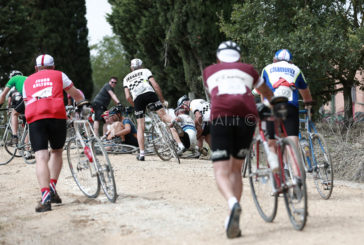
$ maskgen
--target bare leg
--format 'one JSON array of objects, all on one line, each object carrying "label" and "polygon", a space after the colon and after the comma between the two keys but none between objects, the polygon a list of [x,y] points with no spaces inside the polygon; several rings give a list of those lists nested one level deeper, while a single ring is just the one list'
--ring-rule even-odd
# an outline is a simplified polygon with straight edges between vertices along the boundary
[{"label": "bare leg", "polygon": [[50,159],[48,150],[40,150],[35,152],[36,164],[36,173],[39,185],[41,189],[44,188],[49,188],[50,178],[50,171],[48,165],[49,157]]},{"label": "bare leg", "polygon": [[144,138],[145,122],[145,118],[138,118],[137,121],[137,138],[140,151],[144,151]]},{"label": "bare leg", "polygon": [[12,130],[13,135],[17,135],[18,131],[18,119],[19,113],[14,110],[12,110],[11,120]]},{"label": "bare leg", "polygon": [[94,131],[96,136],[99,136],[99,125],[100,125],[99,121],[95,120],[93,125]]},{"label": "bare leg", "polygon": [[48,165],[51,179],[58,179],[61,171],[63,162],[62,157],[63,148],[59,149],[52,149],[50,155],[50,157]]},{"label": "bare leg", "polygon": [[158,115],[162,120],[164,122],[167,124],[171,123],[172,119],[172,117],[166,113],[165,109],[163,108],[159,109],[158,111],[156,111]]}]

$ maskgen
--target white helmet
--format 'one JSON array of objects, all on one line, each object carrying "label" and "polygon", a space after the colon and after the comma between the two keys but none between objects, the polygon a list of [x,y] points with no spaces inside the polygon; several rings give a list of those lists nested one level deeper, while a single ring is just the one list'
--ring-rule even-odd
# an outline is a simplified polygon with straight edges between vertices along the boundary
[{"label": "white helmet", "polygon": [[136,58],[132,60],[131,61],[131,68],[136,69],[140,68],[141,67],[143,63],[141,59]]},{"label": "white helmet", "polygon": [[240,48],[235,42],[231,41],[223,41],[219,46],[217,50],[216,55],[219,60],[223,62],[230,63],[239,61],[240,57],[240,52],[241,52]]},{"label": "white helmet", "polygon": [[11,78],[15,76],[20,75],[22,76],[23,75],[22,72],[21,72],[17,70],[14,70],[10,72],[9,78]]}]

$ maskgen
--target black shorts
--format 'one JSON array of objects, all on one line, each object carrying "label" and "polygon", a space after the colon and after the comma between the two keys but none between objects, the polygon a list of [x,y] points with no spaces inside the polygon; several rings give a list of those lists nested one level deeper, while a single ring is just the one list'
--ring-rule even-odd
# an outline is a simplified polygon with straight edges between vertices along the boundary
[{"label": "black shorts", "polygon": [[[287,117],[285,121],[284,122],[284,126],[286,130],[287,134],[287,136],[298,136],[299,134],[299,109],[296,107],[292,105],[288,104],[287,107]],[[268,120],[267,125],[267,129],[269,137],[269,139],[275,139],[275,137],[274,122]]]},{"label": "black shorts", "polygon": [[129,134],[125,135],[125,141],[122,143],[126,144],[131,145],[138,147],[138,142],[136,137],[132,134]]},{"label": "black shorts", "polygon": [[202,134],[202,136],[206,136],[210,134],[211,127],[211,123],[209,122],[204,121],[202,124],[202,131],[203,129]]},{"label": "black shorts", "polygon": [[25,112],[25,107],[24,103],[23,98],[20,94],[19,92],[15,92],[17,93],[13,93],[11,97],[11,108],[15,108],[13,109],[20,114],[24,114]]},{"label": "black shorts", "polygon": [[163,108],[162,103],[160,102],[158,97],[155,92],[147,92],[136,97],[136,98],[134,101],[134,106],[135,114],[136,118],[143,118],[144,116],[147,105],[152,103],[155,105],[154,106],[153,110],[157,111],[158,110],[162,108]]},{"label": "black shorts", "polygon": [[212,121],[211,128],[211,147],[212,153],[211,158],[213,162],[220,161],[229,160],[231,156],[238,159],[244,159],[249,150],[252,140],[256,125],[255,122],[248,121],[243,118],[237,117],[227,117],[223,119],[224,120],[219,119]]},{"label": "black shorts", "polygon": [[186,149],[189,149],[190,147],[190,140],[189,136],[185,131],[182,137],[180,137],[180,139]]},{"label": "black shorts", "polygon": [[95,102],[93,102],[92,105],[95,115],[95,119],[96,121],[100,121],[105,122],[103,117],[101,116],[107,109],[107,107],[103,105],[99,104]]},{"label": "black shorts", "polygon": [[52,149],[59,149],[63,148],[66,138],[67,129],[66,128],[66,119],[57,119],[51,118],[49,119],[43,119],[33,122],[29,124],[29,132],[32,149],[36,152],[36,151],[41,150],[48,149],[48,141]]}]

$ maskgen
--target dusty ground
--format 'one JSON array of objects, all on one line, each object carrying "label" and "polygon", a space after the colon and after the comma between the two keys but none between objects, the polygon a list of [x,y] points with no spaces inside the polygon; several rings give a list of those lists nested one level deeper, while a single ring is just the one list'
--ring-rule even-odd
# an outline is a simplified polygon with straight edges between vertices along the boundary
[{"label": "dusty ground", "polygon": [[248,181],[244,179],[244,192],[242,202],[243,212],[241,222],[243,237],[232,240],[226,240],[223,224],[228,211],[226,203],[218,192],[214,180],[211,162],[202,160],[185,160],[179,165],[174,162],[163,162],[155,157],[148,157],[146,162],[137,162],[134,155],[110,156],[114,167],[119,197],[115,204],[108,202],[103,193],[96,199],[88,199],[80,191],[72,178],[66,160],[58,185],[58,191],[63,201],[62,205],[52,206],[53,211],[41,214],[35,213],[34,209],[40,195],[35,175],[34,165],[27,165],[17,158],[7,165],[0,167],[0,244],[169,244],[279,244],[352,244],[350,245],[363,244],[364,236],[364,184],[337,181],[331,199],[326,201],[321,199],[312,184],[312,180],[308,180],[309,200],[309,216],[305,229],[300,232],[294,230],[289,221],[282,197],[279,201],[278,214],[273,224],[266,223],[260,218],[252,200]]}]

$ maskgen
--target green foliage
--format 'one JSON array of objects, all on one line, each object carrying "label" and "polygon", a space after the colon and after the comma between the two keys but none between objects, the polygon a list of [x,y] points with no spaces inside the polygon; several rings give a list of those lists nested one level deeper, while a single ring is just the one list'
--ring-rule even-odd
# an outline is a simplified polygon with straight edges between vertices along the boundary
[{"label": "green foliage", "polygon": [[[277,0],[266,1],[250,0],[243,4],[235,5],[229,21],[220,20],[222,31],[229,37],[235,40],[241,45],[243,52],[242,56],[244,61],[254,64],[258,69],[262,69],[266,64],[271,63],[275,51],[282,48],[287,48],[293,53],[293,62],[301,68],[307,79],[315,100],[321,104],[329,100],[331,95],[339,90],[343,90],[346,99],[352,86],[360,83],[355,76],[356,71],[364,69],[363,36],[363,25],[355,22],[351,10],[347,11],[346,1],[335,0],[305,1],[293,0],[289,1]],[[350,108],[346,106],[347,113],[351,113]],[[342,85],[339,89],[334,85],[338,84]],[[350,99],[345,102],[350,104]]]},{"label": "green foliage", "polygon": [[126,74],[130,72],[129,64],[129,60],[125,59],[125,51],[118,38],[114,36],[110,37],[104,37],[102,41],[96,45],[92,46],[92,50],[95,53],[91,55],[91,59],[93,74],[94,88],[95,86],[93,97],[98,93],[105,83],[109,81],[111,76],[118,77],[118,83],[115,89],[115,93],[119,99],[123,101],[123,104],[127,104],[125,99],[124,90],[122,85],[123,79]]},{"label": "green foliage", "polygon": [[217,13],[222,13],[227,17],[232,7],[232,3],[241,2],[236,0],[220,1],[186,0],[177,1],[167,0],[163,1],[151,0],[108,0],[112,7],[112,12],[107,18],[113,29],[115,34],[119,36],[126,53],[126,58],[131,59],[137,57],[143,60],[145,66],[151,70],[162,89],[164,95],[173,106],[178,97],[190,91],[195,92],[198,97],[204,96],[201,77],[203,68],[216,60],[215,51],[220,42],[225,39],[225,35],[220,32],[217,24],[219,19]]},{"label": "green foliage", "polygon": [[26,0],[2,0],[0,4],[0,85],[4,86],[9,79],[9,73],[13,70],[19,70],[28,75],[34,71],[34,66],[31,62],[31,58],[33,54],[35,45],[32,41],[34,36],[33,31],[34,27],[33,23],[29,21],[32,11],[30,7],[25,4]]},{"label": "green foliage", "polygon": [[53,56],[55,60],[56,69],[60,70],[66,73],[74,83],[76,87],[80,88],[84,93],[86,98],[90,98],[92,94],[93,88],[91,73],[90,53],[88,45],[88,35],[87,22],[85,17],[86,11],[85,0],[62,1],[52,0],[34,0],[28,2],[33,10],[32,17],[32,21],[37,28],[33,30],[36,37],[32,40],[36,45],[37,49],[34,50],[33,60],[38,54],[47,53]]}]

